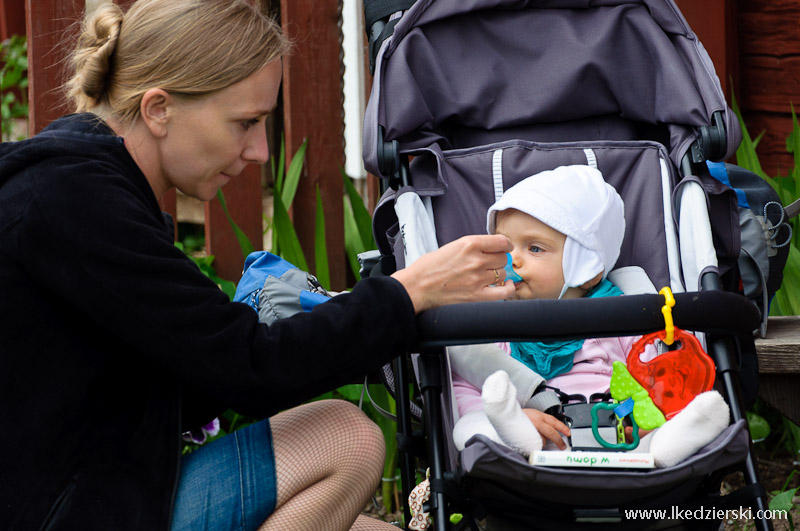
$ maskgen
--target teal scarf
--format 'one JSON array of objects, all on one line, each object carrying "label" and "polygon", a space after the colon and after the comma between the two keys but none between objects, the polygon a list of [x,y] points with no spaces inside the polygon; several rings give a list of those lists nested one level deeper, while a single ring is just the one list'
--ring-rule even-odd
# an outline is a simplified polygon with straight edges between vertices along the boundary
[{"label": "teal scarf", "polygon": [[[538,341],[515,343],[510,344],[512,357],[523,363],[546,380],[567,372],[572,369],[574,353],[583,346],[584,339],[575,340],[543,342]],[[587,293],[585,297],[594,298],[623,295],[622,291],[606,278],[594,288]]]}]

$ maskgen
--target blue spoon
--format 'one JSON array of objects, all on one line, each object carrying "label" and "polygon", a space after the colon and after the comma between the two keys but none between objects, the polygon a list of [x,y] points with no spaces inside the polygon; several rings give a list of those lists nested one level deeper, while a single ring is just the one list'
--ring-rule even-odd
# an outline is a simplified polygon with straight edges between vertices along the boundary
[{"label": "blue spoon", "polygon": [[512,258],[510,253],[506,253],[507,255],[507,263],[504,269],[506,275],[506,279],[512,280],[515,284],[523,281],[523,278],[513,270],[512,263]]}]

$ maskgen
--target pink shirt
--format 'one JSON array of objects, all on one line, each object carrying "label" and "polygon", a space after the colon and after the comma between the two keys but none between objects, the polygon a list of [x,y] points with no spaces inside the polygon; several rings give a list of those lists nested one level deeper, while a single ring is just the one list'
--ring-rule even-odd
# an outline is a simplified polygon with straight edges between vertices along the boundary
[{"label": "pink shirt", "polygon": [[[625,363],[632,346],[639,337],[624,337],[600,338],[586,339],[582,348],[575,352],[572,370],[546,381],[547,385],[557,388],[568,394],[581,394],[587,397],[595,393],[607,393],[609,389],[613,361],[620,361]],[[482,410],[481,391],[453,372],[453,382],[454,392],[460,416],[472,411]],[[652,358],[655,349],[652,344],[647,346],[643,360]],[[498,346],[510,353],[509,343],[503,343]]]}]

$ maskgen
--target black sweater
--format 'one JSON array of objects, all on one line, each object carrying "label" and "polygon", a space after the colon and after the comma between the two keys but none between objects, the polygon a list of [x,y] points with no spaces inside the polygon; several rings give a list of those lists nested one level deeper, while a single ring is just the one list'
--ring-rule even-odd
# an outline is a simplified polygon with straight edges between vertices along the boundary
[{"label": "black sweater", "polygon": [[258,323],[256,312],[244,304],[233,303],[173,245],[172,233],[145,178],[124,147],[123,141],[93,115],[73,115],[60,119],[30,140],[0,145],[0,443],[0,529],[168,529],[180,460],[181,432],[211,419],[227,407],[257,418],[268,416],[364,375],[409,347],[416,333],[413,306],[401,284],[388,277],[360,281],[352,293],[341,295],[305,314],[268,326]]}]

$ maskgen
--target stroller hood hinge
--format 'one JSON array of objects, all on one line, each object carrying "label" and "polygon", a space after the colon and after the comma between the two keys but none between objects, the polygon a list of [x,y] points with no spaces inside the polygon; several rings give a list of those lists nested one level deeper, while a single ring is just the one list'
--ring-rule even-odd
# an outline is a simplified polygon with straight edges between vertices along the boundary
[{"label": "stroller hood hinge", "polygon": [[399,148],[399,144],[397,140],[393,140],[389,142],[385,141],[385,131],[383,126],[378,126],[377,153],[377,162],[381,174],[389,179],[389,186],[395,190],[409,185],[408,160],[401,160]]}]

